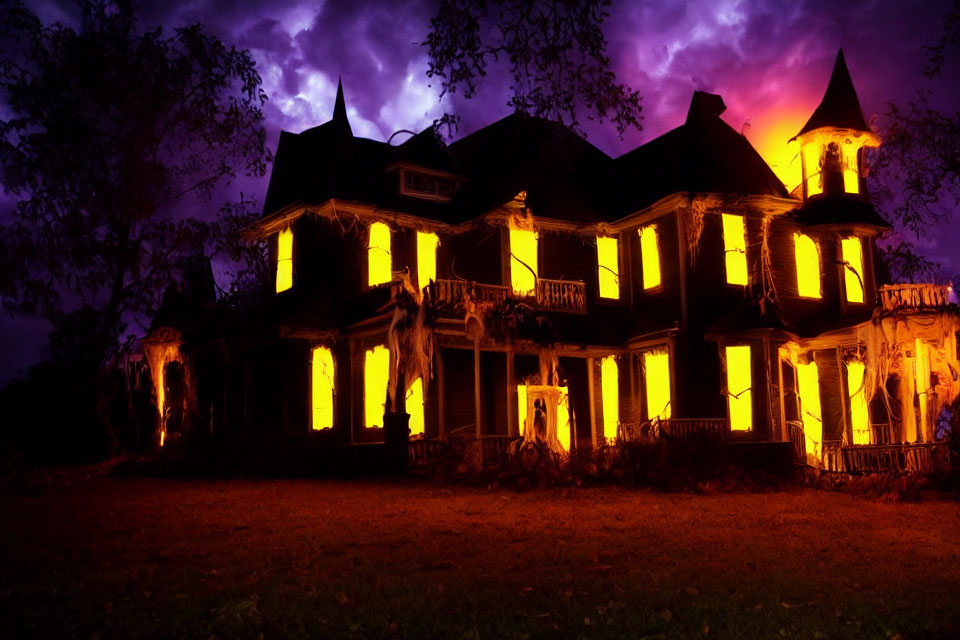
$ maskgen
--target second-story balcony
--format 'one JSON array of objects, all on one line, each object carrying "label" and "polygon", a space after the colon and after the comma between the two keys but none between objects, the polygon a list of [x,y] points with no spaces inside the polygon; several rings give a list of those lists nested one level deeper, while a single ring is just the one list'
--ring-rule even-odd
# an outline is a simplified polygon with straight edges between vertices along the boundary
[{"label": "second-story balcony", "polygon": [[918,284],[905,284],[885,285],[878,288],[883,311],[887,312],[904,311],[937,310],[950,304],[952,291],[950,285],[940,285],[929,283],[922,283]]},{"label": "second-story balcony", "polygon": [[441,303],[456,303],[468,299],[478,302],[490,302],[497,303],[513,297],[530,304],[540,310],[573,313],[586,313],[586,291],[584,282],[538,278],[533,296],[517,296],[506,286],[478,283],[465,280],[454,280],[440,279],[435,282],[436,302]]}]

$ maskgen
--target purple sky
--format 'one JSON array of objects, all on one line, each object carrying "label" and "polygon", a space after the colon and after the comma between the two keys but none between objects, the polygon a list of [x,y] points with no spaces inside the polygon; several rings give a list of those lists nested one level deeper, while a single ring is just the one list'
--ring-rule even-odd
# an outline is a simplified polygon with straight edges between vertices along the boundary
[{"label": "purple sky", "polygon": [[[895,2],[888,0],[832,0],[748,2],[705,0],[683,3],[671,0],[637,2],[615,1],[605,28],[617,78],[639,90],[643,96],[644,128],[619,140],[613,125],[587,125],[588,140],[615,157],[683,123],[693,89],[721,93],[727,105],[726,122],[745,133],[772,165],[784,161],[785,141],[799,130],[823,94],[838,48],[842,46],[867,119],[882,121],[888,102],[904,103],[926,84],[920,72],[925,64],[923,45],[936,43],[950,2]],[[270,145],[273,149],[281,129],[297,132],[330,119],[338,75],[342,77],[354,134],[384,141],[397,129],[421,130],[446,110],[462,115],[461,136],[506,115],[507,79],[494,72],[472,101],[439,99],[426,77],[426,50],[422,46],[435,5],[431,0],[340,0],[305,2],[290,0],[187,0],[141,0],[143,25],[173,27],[198,21],[224,40],[252,50],[270,100],[266,108]],[[76,22],[73,1],[48,0],[31,3],[44,21]],[[938,244],[939,229],[919,244],[950,273],[960,270],[960,259],[951,258],[953,242]],[[231,186],[262,201],[266,186],[265,179]],[[956,88],[940,96],[948,110],[959,111]],[[951,67],[946,78],[955,78],[957,69]],[[18,339],[5,330],[5,342]],[[773,167],[784,177],[785,167]]]}]

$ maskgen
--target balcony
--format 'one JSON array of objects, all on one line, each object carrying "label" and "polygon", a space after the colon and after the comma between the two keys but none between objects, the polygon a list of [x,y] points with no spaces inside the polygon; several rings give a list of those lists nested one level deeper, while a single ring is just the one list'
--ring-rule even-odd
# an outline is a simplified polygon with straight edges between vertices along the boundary
[{"label": "balcony", "polygon": [[883,311],[887,312],[906,311],[935,310],[947,306],[950,302],[951,287],[947,285],[938,285],[930,283],[908,284],[885,285],[878,288]]},{"label": "balcony", "polygon": [[540,310],[573,313],[586,313],[586,294],[584,282],[544,279],[538,278],[534,296],[527,297],[515,296],[508,286],[485,284],[462,280],[438,280],[433,284],[437,303],[459,303],[468,298],[476,302],[500,303],[509,298],[517,298],[531,304]]}]

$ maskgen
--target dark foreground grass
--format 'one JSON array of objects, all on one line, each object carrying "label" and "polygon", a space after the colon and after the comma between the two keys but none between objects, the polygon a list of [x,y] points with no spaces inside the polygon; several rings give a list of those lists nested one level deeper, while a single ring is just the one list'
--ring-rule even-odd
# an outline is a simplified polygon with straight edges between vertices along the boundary
[{"label": "dark foreground grass", "polygon": [[952,638],[960,636],[960,505],[948,501],[896,504],[858,499],[846,494],[803,490],[759,494],[685,495],[651,493],[610,488],[516,492],[413,484],[295,481],[184,481],[88,477],[74,471],[53,474],[35,495],[2,495],[0,625],[6,637],[147,638],[309,637],[314,638],[701,638]]}]

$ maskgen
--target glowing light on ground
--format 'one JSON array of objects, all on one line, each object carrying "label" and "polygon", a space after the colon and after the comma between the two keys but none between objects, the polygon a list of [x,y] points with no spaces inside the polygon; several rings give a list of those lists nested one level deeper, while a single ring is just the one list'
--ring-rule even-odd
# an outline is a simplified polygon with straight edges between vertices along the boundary
[{"label": "glowing light on ground", "polygon": [[423,435],[425,431],[424,410],[424,398],[422,378],[417,378],[407,391],[405,398],[405,410],[409,415],[409,428],[411,436],[418,435]]},{"label": "glowing light on ground", "polygon": [[312,429],[317,430],[330,428],[334,427],[334,363],[331,350],[326,347],[315,347],[312,353]]},{"label": "glowing light on ground", "polygon": [[392,281],[392,261],[390,228],[385,223],[375,222],[370,225],[368,247],[368,285],[373,286]]},{"label": "glowing light on ground", "polygon": [[813,239],[804,234],[794,234],[798,290],[798,296],[816,298],[821,298],[821,284],[819,250]]},{"label": "glowing light on ground", "polygon": [[752,429],[752,392],[751,347],[747,345],[739,345],[735,346],[727,346],[725,350],[726,358],[728,400],[730,429],[734,431],[744,431]]},{"label": "glowing light on ground", "polygon": [[850,403],[851,421],[853,444],[858,445],[870,444],[871,439],[868,407],[864,385],[865,367],[864,363],[857,361],[849,361],[847,365],[847,385]]},{"label": "glowing light on ground", "polygon": [[421,232],[417,232],[417,258],[418,290],[422,291],[432,280],[436,280],[436,261],[437,247],[439,243],[436,233]]},{"label": "glowing light on ground", "polygon": [[806,444],[806,451],[809,456],[813,456],[815,460],[819,460],[821,455],[822,435],[822,420],[818,368],[815,362],[797,364],[798,391],[800,398],[800,410]]},{"label": "glowing light on ground", "polygon": [[613,237],[605,237],[597,236],[598,279],[599,291],[600,298],[619,299],[620,295],[619,280],[619,262],[618,239]]},{"label": "glowing light on ground", "polygon": [[665,350],[656,352],[647,352],[643,355],[648,419],[658,418],[662,420],[670,419],[672,413],[669,354]]},{"label": "glowing light on ground", "polygon": [[364,376],[364,393],[365,423],[366,428],[382,427],[386,395],[389,382],[389,368],[390,358],[389,351],[385,346],[381,345],[366,351],[365,355]]},{"label": "glowing light on ground", "polygon": [[746,246],[744,216],[723,213],[722,222],[725,254],[726,280],[729,284],[742,285],[748,285],[748,275],[746,257]]},{"label": "glowing light on ground", "polygon": [[614,442],[617,438],[619,418],[619,374],[617,362],[614,356],[607,356],[601,360],[601,389],[603,421],[603,438],[608,442]]},{"label": "glowing light on ground", "polygon": [[293,232],[291,228],[287,227],[278,233],[276,288],[277,293],[284,291],[291,288],[293,283]]},{"label": "glowing light on ground", "polygon": [[638,230],[640,238],[642,270],[642,281],[644,289],[649,289],[661,285],[661,280],[660,261],[658,245],[658,239],[656,225],[648,225]]},{"label": "glowing light on ground", "polygon": [[847,302],[864,303],[864,292],[862,278],[863,271],[862,250],[862,244],[859,238],[855,237],[841,238],[841,247],[842,259],[845,263],[844,268],[844,279]]}]

